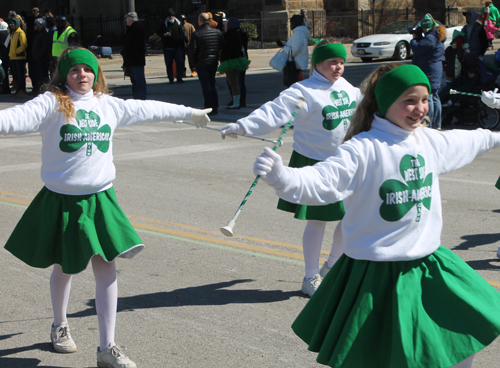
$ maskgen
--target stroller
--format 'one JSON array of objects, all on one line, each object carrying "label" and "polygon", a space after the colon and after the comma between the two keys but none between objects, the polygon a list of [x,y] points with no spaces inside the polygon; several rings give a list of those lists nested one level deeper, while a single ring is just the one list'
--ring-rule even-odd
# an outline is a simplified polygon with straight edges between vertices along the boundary
[{"label": "stroller", "polygon": [[463,60],[461,64],[461,74],[455,78],[438,93],[442,102],[447,102],[442,104],[442,126],[451,125],[455,118],[457,125],[478,125],[483,128],[490,129],[494,129],[500,122],[498,111],[490,108],[483,104],[478,97],[461,95],[450,95],[450,89],[465,92],[479,94],[484,90],[492,90],[498,87],[496,80],[500,74],[500,70],[496,65],[484,62],[476,55],[468,53],[463,56]]}]

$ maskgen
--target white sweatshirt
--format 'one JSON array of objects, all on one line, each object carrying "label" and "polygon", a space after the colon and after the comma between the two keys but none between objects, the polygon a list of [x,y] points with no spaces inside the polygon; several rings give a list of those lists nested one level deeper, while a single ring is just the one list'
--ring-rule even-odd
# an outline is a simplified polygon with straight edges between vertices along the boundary
[{"label": "white sweatshirt", "polygon": [[[296,83],[284,91],[275,99],[266,103],[246,117],[236,121],[245,131],[245,135],[263,135],[268,134],[286,124],[292,119],[292,113],[298,111],[293,123],[294,127],[293,134],[294,141],[293,149],[304,156],[318,160],[323,160],[331,156],[342,142],[349,126],[351,117],[362,98],[360,90],[349,83],[342,77],[333,83],[324,77],[315,70],[310,78]],[[300,98],[305,98],[305,103],[302,108],[296,109]]]},{"label": "white sweatshirt", "polygon": [[308,39],[310,35],[310,31],[304,26],[299,26],[294,28],[291,36],[286,43],[283,48],[287,55],[293,56],[296,65],[299,70],[308,70],[309,58]]},{"label": "white sweatshirt", "polygon": [[40,132],[42,136],[42,158],[41,177],[46,187],[52,191],[68,195],[80,195],[96,193],[111,188],[116,172],[113,162],[112,147],[112,138],[116,128],[148,122],[171,121],[187,119],[191,118],[192,108],[155,101],[125,100],[105,95],[94,96],[92,91],[84,95],[71,91],[71,98],[75,106],[76,116],[68,123],[63,113],[57,111],[58,103],[53,93],[47,92],[21,105],[0,111],[0,134],[22,134]]},{"label": "white sweatshirt", "polygon": [[359,134],[338,148],[335,155],[320,163],[299,169],[286,168],[283,176],[272,185],[280,197],[290,202],[311,205],[322,205],[343,200],[346,214],[342,222],[343,250],[350,258],[377,261],[400,261],[417,259],[433,253],[441,245],[442,213],[438,175],[463,167],[488,150],[500,145],[500,134],[481,129],[470,131],[453,130],[441,132],[427,128],[417,128],[413,133],[396,126],[386,120],[376,116],[370,131]]}]

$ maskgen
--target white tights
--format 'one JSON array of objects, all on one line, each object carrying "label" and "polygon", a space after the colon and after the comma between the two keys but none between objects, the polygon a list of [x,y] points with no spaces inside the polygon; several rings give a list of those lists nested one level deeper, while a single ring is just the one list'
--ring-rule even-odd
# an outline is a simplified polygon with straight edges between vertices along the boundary
[{"label": "white tights", "polygon": [[472,363],[474,356],[474,354],[465,360],[449,368],[470,368],[472,367]]},{"label": "white tights", "polygon": [[[319,262],[324,234],[327,222],[312,220],[308,220],[303,235],[303,252],[305,264],[306,279],[313,277],[317,274],[319,274]],[[330,268],[342,254],[341,239],[342,235],[341,230],[341,222],[339,222],[334,232],[332,247],[327,263]]]},{"label": "white tights", "polygon": [[[107,262],[100,256],[95,256],[91,259],[96,285],[95,301],[98,319],[100,338],[100,350],[104,350],[114,339],[116,321],[117,301],[117,294],[118,296],[116,273],[115,262]],[[51,296],[54,318],[54,326],[58,326],[62,322],[68,321],[66,316],[71,284],[72,276],[63,273],[60,265],[55,264],[50,279],[50,286]]]}]

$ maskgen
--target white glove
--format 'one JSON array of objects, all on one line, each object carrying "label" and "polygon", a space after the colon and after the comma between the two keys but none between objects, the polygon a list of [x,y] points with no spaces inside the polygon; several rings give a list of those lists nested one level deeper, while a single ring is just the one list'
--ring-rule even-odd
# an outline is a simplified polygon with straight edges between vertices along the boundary
[{"label": "white glove", "polygon": [[209,116],[207,114],[211,112],[212,110],[211,108],[205,109],[196,109],[192,108],[192,114],[190,119],[188,120],[191,122],[197,127],[195,128],[202,128],[206,126],[210,120]]},{"label": "white glove", "polygon": [[256,158],[254,165],[254,175],[260,175],[261,179],[271,186],[280,187],[288,181],[289,174],[286,167],[283,164],[281,156],[274,151],[268,147],[264,147],[264,151],[261,155]]},{"label": "white glove", "polygon": [[495,108],[496,109],[500,108],[500,94],[497,93],[498,89],[499,88],[496,88],[492,91],[484,91],[482,92],[481,101],[486,105],[491,108]]},{"label": "white glove", "polygon": [[227,136],[233,138],[238,138],[237,135],[243,135],[245,134],[245,130],[237,123],[230,123],[226,125],[221,129],[221,136],[223,140]]}]

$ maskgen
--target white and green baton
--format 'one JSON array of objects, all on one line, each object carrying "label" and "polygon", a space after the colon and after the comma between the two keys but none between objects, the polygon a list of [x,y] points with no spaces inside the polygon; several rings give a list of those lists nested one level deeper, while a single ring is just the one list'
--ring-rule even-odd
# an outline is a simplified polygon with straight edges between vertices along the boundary
[{"label": "white and green baton", "polygon": [[[235,222],[242,210],[253,190],[260,178],[260,175],[257,175],[251,186],[237,210],[233,217],[226,226],[220,228],[221,233],[228,237],[234,236],[233,229],[235,225]],[[298,111],[303,107],[306,102],[304,98],[300,98],[296,105],[296,110],[292,113],[292,117],[290,121],[286,124],[274,146],[272,149],[274,152],[280,146],[283,138],[293,123]]]}]

